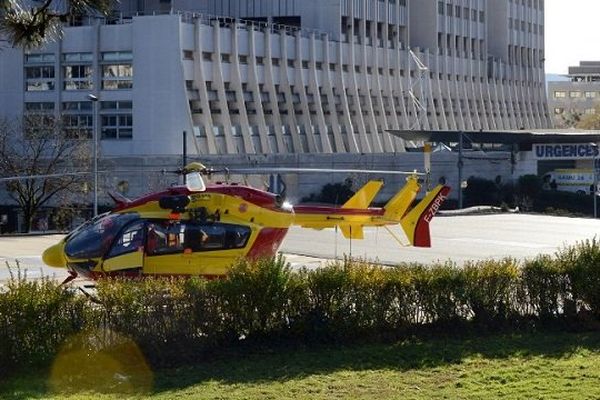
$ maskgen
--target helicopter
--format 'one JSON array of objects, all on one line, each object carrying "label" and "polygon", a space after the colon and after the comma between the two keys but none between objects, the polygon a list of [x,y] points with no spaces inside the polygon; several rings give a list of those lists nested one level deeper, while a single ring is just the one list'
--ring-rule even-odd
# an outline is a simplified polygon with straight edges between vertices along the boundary
[{"label": "helicopter", "polygon": [[44,263],[52,267],[68,268],[70,275],[68,281],[80,276],[91,279],[109,276],[200,276],[215,278],[226,275],[234,261],[242,257],[252,259],[275,256],[290,227],[295,226],[312,229],[339,228],[346,239],[360,239],[364,237],[363,227],[386,227],[400,224],[411,246],[431,247],[429,224],[448,195],[450,187],[439,184],[411,208],[422,185],[417,172],[407,173],[406,184],[382,207],[369,207],[384,184],[382,180],[370,180],[342,206],[291,205],[279,195],[241,184],[219,182],[206,184],[203,176],[212,175],[215,171],[195,161],[181,169],[185,184],[130,200],[121,195],[109,193],[115,204],[113,209],[86,222],[71,232],[58,243],[45,250],[42,257]]}]

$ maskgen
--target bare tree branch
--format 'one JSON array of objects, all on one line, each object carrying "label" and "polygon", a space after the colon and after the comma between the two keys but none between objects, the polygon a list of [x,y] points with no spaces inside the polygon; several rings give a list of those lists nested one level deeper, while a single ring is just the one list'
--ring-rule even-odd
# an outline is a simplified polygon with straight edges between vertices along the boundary
[{"label": "bare tree branch", "polygon": [[[69,137],[58,121],[53,121],[52,125],[48,119],[37,116],[25,116],[22,121],[0,121],[0,177],[25,175],[29,176],[42,174],[47,175],[58,174],[77,169],[86,171],[90,169],[91,158],[89,149],[90,145],[89,140],[75,139]],[[90,177],[85,175],[72,175],[56,177],[40,177],[6,182],[5,186],[9,196],[20,206],[25,216],[26,229],[30,229],[35,215],[41,207],[48,203],[59,194],[64,194],[66,198],[71,197],[71,201],[75,200],[76,195],[81,195],[82,184]]]}]

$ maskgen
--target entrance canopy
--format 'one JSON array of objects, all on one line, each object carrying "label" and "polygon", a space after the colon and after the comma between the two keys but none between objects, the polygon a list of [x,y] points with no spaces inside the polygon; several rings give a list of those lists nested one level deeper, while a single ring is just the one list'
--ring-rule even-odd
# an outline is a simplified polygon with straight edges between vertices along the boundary
[{"label": "entrance canopy", "polygon": [[533,144],[558,143],[600,143],[600,131],[596,131],[572,129],[562,130],[512,130],[484,131],[437,131],[415,130],[387,130],[392,135],[408,141],[442,142],[449,143],[458,143],[463,138],[475,143],[490,144],[516,144],[522,147],[528,147]]}]

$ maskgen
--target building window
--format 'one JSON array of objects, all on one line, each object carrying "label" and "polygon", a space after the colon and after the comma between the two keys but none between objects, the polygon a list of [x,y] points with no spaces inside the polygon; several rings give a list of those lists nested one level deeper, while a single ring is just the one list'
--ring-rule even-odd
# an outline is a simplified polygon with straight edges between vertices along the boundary
[{"label": "building window", "polygon": [[564,91],[555,91],[554,93],[554,97],[557,98],[566,98],[566,92]]},{"label": "building window", "polygon": [[221,62],[226,63],[230,63],[230,54],[222,53],[221,56]]},{"label": "building window", "polygon": [[442,1],[438,1],[438,14],[440,15],[444,15],[444,3]]},{"label": "building window", "polygon": [[64,90],[88,90],[93,89],[93,71],[91,65],[68,65],[63,67],[63,80],[64,78],[63,86]]},{"label": "building window", "polygon": [[101,114],[101,135],[102,139],[115,139],[120,140],[132,138],[132,114]]},{"label": "building window", "polygon": [[103,52],[102,55],[102,61],[132,61],[133,57],[132,52],[128,51],[123,51],[119,52]]},{"label": "building window", "polygon": [[279,58],[272,58],[271,61],[273,66],[279,66]]},{"label": "building window", "polygon": [[202,52],[202,59],[205,61],[212,61],[212,53],[210,52]]},{"label": "building window", "polygon": [[581,96],[581,92],[579,91],[570,91],[569,95],[571,99],[572,98],[580,98]]},{"label": "building window", "polygon": [[193,60],[194,58],[194,54],[192,50],[183,50],[183,59],[186,60]]},{"label": "building window", "polygon": [[62,119],[65,132],[67,137],[78,138],[86,137],[87,138],[93,138],[93,114],[70,114],[63,114]]},{"label": "building window", "polygon": [[92,112],[93,108],[92,103],[91,101],[86,101],[82,102],[63,102],[62,105],[62,112],[83,111],[87,111]]},{"label": "building window", "polygon": [[102,66],[102,89],[105,90],[131,89],[133,85],[133,66],[130,64],[111,64]]},{"label": "building window", "polygon": [[54,66],[29,66],[25,67],[26,87],[26,91],[43,91],[54,90],[55,82],[55,70]]},{"label": "building window", "polygon": [[596,112],[597,111],[593,108],[587,108],[589,109],[585,109],[585,114],[591,115],[589,114],[595,114]]},{"label": "building window", "polygon": [[29,113],[51,113],[54,111],[55,107],[55,103],[53,102],[26,102],[24,107],[26,112]]},{"label": "building window", "polygon": [[593,91],[586,91],[585,93],[585,97],[588,98],[595,98],[597,96],[597,92]]},{"label": "building window", "polygon": [[131,110],[132,108],[132,101],[102,101],[100,105],[101,110]]},{"label": "building window", "polygon": [[238,57],[240,65],[241,64],[248,64],[248,57],[245,55],[239,55]]},{"label": "building window", "polygon": [[557,115],[559,115],[563,113],[564,111],[564,109],[562,108],[554,108],[554,113]]},{"label": "building window", "polygon": [[31,64],[38,63],[51,63],[55,62],[55,55],[52,53],[44,53],[40,54],[26,54],[25,57],[25,63]]},{"label": "building window", "polygon": [[62,54],[62,58],[64,62],[69,63],[91,62],[93,61],[93,57],[92,53],[88,52],[84,52],[86,53],[66,53]]}]

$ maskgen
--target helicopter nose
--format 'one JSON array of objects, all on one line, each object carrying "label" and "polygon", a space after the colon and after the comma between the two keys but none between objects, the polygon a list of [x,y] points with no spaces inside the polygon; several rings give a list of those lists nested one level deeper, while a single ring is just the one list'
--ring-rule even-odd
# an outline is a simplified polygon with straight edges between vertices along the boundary
[{"label": "helicopter nose", "polygon": [[42,259],[45,264],[51,267],[62,268],[66,268],[66,260],[64,256],[64,244],[61,242],[50,247],[45,250],[42,255]]}]

